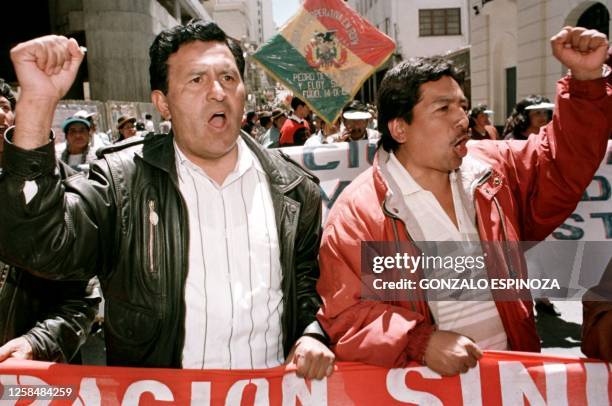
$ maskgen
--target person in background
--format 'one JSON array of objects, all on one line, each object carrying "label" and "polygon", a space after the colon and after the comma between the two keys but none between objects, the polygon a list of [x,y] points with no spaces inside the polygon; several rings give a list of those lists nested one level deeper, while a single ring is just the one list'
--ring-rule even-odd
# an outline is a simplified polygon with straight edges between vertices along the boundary
[{"label": "person in background", "polygon": [[530,95],[517,103],[506,123],[503,134],[505,140],[526,140],[530,135],[539,133],[540,129],[552,120],[552,112],[554,105],[548,98],[538,95]]},{"label": "person in background", "polygon": [[278,108],[272,111],[271,115],[271,119],[272,125],[266,132],[263,136],[261,140],[261,144],[266,148],[279,148],[280,130],[287,119],[285,112],[282,109]]},{"label": "person in background", "polygon": [[250,111],[246,113],[245,123],[243,127],[242,126],[242,131],[243,131],[250,135],[254,137],[256,136],[256,131],[254,131],[256,128],[256,124],[259,118],[258,117],[257,113],[254,111]]},{"label": "person in background", "polygon": [[109,134],[102,132],[98,132],[96,122],[97,114],[94,112],[89,112],[85,110],[79,110],[74,116],[86,119],[90,124],[90,145],[94,152],[99,149],[108,146],[112,144],[112,140]]},{"label": "person in background", "polygon": [[291,106],[293,113],[284,123],[280,131],[280,138],[279,143],[281,147],[303,145],[310,135],[310,126],[308,123],[308,118],[311,113],[311,111],[304,101],[295,96],[291,99]]},{"label": "person in background", "polygon": [[269,111],[263,111],[259,113],[258,133],[259,135],[258,140],[261,144],[261,141],[267,132],[273,127],[272,118],[272,113]]},{"label": "person in background", "polygon": [[[552,119],[552,112],[554,108],[554,104],[546,97],[538,95],[530,95],[517,103],[506,123],[504,131],[504,139],[509,140],[527,140],[531,134],[538,134],[541,128],[547,125]],[[547,314],[553,316],[560,316],[561,314],[554,304],[546,297],[535,298],[535,308],[538,314]],[[529,266],[538,266],[528,253],[527,260]]]},{"label": "person in background", "polygon": [[171,120],[167,119],[165,119],[161,121],[159,125],[160,133],[163,134],[169,134],[172,128]]},{"label": "person in background", "polygon": [[372,115],[361,101],[357,100],[353,100],[343,108],[342,115],[342,121],[343,125],[340,131],[330,137],[331,142],[339,142],[352,141],[367,140],[372,143],[376,143],[380,136],[379,131],[368,128],[368,122],[372,119]]},{"label": "person in background", "polygon": [[[79,348],[84,344],[96,314],[100,299],[93,291],[87,281],[51,281],[34,276],[17,267],[4,263],[0,256],[0,363],[8,358],[15,358],[57,362],[79,362]],[[2,153],[4,145],[4,133],[14,124],[16,99],[10,86],[0,77],[0,175],[2,171]],[[60,168],[60,174],[64,178],[74,173],[63,164]],[[10,203],[3,202],[4,207]]]},{"label": "person in background", "polygon": [[90,162],[96,159],[95,150],[90,146],[91,136],[91,124],[89,120],[75,115],[67,118],[61,125],[65,135],[65,147],[59,154],[59,159],[65,163],[71,168],[76,171],[80,171],[88,172]]},{"label": "person in background", "polygon": [[333,124],[329,124],[322,120],[321,121],[320,126],[320,130],[316,133],[310,136],[306,141],[304,145],[307,146],[311,146],[325,144],[333,142],[331,137],[335,134],[338,133],[339,129],[338,125],[334,123]]},{"label": "person in background", "polygon": [[[608,362],[612,362],[612,259],[611,257],[598,284],[590,289],[584,294],[582,299],[583,309],[583,315],[581,347],[583,353],[589,357],[597,358]],[[608,85],[612,87],[612,74],[610,74],[612,63],[612,45],[608,49],[608,56],[604,69],[608,72],[603,74],[607,81]],[[611,129],[609,138],[612,139],[612,129]]]},{"label": "person in background", "polygon": [[117,123],[117,128],[119,135],[116,141],[117,142],[133,137],[137,135],[137,131],[135,123],[136,123],[136,118],[132,116],[120,116]]},{"label": "person in background", "polygon": [[148,133],[155,133],[155,125],[152,119],[152,115],[150,113],[146,113],[145,116],[145,131]]},{"label": "person in background", "polygon": [[486,104],[480,104],[473,108],[472,108],[469,114],[469,131],[470,139],[475,140],[481,140],[486,139],[493,140],[497,140],[499,137],[497,130],[491,124],[489,115],[493,113],[488,108]]},{"label": "person in background", "polygon": [[608,263],[606,268],[598,284],[590,289],[584,294],[582,299],[583,309],[583,321],[581,329],[581,350],[586,356],[603,360],[607,362],[612,362],[612,258]]}]

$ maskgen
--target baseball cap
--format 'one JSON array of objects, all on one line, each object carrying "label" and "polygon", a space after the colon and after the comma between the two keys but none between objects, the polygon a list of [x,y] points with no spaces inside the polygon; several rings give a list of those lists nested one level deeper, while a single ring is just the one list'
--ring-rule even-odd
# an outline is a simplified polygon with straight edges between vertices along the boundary
[{"label": "baseball cap", "polygon": [[77,117],[76,115],[72,116],[65,119],[61,126],[64,132],[65,133],[66,133],[69,126],[76,123],[80,123],[85,125],[88,129],[91,128],[91,123],[86,119],[81,117]]}]

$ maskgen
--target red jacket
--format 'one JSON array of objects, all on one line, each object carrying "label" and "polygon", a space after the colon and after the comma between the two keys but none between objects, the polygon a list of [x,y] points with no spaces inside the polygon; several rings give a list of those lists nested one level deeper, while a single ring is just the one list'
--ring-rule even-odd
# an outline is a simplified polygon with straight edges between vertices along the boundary
[{"label": "red jacket", "polygon": [[[479,233],[481,241],[539,241],[546,237],[572,213],[603,158],[612,124],[612,88],[602,80],[583,82],[565,78],[558,82],[556,108],[552,122],[527,141],[482,141],[470,146],[468,155],[461,166],[462,182],[476,186],[472,194]],[[324,302],[317,317],[330,337],[338,361],[357,361],[388,367],[402,367],[412,360],[422,360],[430,335],[434,329],[428,305],[418,293],[413,301],[361,301],[360,241],[389,241],[409,239],[409,231],[396,213],[401,212],[401,193],[393,193],[383,162],[386,152],[379,149],[373,166],[356,178],[345,190],[331,209],[325,226],[319,255],[321,276],[316,287]],[[531,301],[495,301],[507,335],[510,349],[518,351],[540,351],[540,342],[536,332]],[[526,274],[525,261],[520,253],[488,252],[487,270],[490,275]]]},{"label": "red jacket", "polygon": [[310,135],[310,131],[306,120],[300,118],[294,115],[292,115],[286,120],[281,129],[279,142],[280,146],[284,146],[303,145],[306,140]]}]

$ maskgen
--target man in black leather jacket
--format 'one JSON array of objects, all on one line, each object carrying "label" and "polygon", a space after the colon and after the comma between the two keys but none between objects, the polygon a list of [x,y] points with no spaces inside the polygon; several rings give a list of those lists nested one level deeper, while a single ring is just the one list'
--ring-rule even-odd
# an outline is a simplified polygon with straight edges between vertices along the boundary
[{"label": "man in black leather jacket", "polygon": [[[38,275],[55,278],[85,278],[98,275],[105,298],[105,332],[108,364],[115,365],[181,368],[185,362],[184,351],[186,331],[193,333],[193,326],[185,322],[191,304],[185,295],[187,278],[197,265],[190,258],[190,241],[194,240],[193,223],[190,212],[198,208],[187,205],[178,174],[177,156],[182,156],[218,186],[238,168],[239,154],[251,154],[265,174],[278,237],[279,288],[282,293],[282,312],[279,318],[282,345],[280,361],[294,364],[299,376],[320,379],[331,374],[334,356],[324,343],[326,337],[314,317],[321,303],[315,287],[319,274],[317,256],[320,238],[321,202],[317,180],[280,153],[265,150],[247,136],[240,135],[240,122],[244,107],[245,92],[242,80],[244,61],[240,47],[213,23],[197,21],[162,32],[150,48],[152,99],[163,117],[172,119],[173,134],[152,136],[111,146],[101,153],[102,159],[92,164],[88,179],[79,174],[62,181],[57,174],[49,133],[53,108],[71,85],[83,55],[76,42],[63,37],[47,36],[18,45],[10,53],[22,88],[15,129],[6,132],[5,175],[0,181],[0,195],[9,196],[7,207],[0,215],[0,254]],[[217,347],[203,340],[203,345],[218,351],[228,343],[218,342]],[[18,224],[20,228],[19,239],[9,234]],[[249,368],[245,365],[230,363],[230,368]],[[19,117],[33,117],[20,122]]]},{"label": "man in black leather jacket", "polygon": [[[70,362],[85,341],[98,308],[99,298],[87,289],[88,281],[49,281],[18,270],[0,261],[0,361],[10,357],[49,361]],[[14,118],[15,97],[9,85],[0,78],[0,135],[13,124]],[[0,148],[0,177],[2,173],[2,148]]]}]

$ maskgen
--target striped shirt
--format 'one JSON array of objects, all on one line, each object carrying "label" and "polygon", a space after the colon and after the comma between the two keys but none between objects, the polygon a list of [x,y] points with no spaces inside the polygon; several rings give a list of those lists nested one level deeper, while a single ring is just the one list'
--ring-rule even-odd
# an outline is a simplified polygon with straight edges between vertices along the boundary
[{"label": "striped shirt", "polygon": [[205,172],[188,160],[175,144],[179,188],[188,209],[189,219],[189,263],[185,291],[186,314],[185,321],[185,341],[182,354],[182,368],[249,369],[276,367],[284,362],[281,327],[282,301],[280,252],[273,205],[267,176],[257,159],[239,137],[237,165],[220,186],[208,176]]},{"label": "striped shirt", "polygon": [[[451,187],[458,228],[451,220],[433,194],[420,186],[391,152],[387,167],[390,175],[400,188],[405,202],[415,221],[406,220],[406,225],[409,231],[417,241],[441,242],[446,241],[479,241],[480,239],[476,226],[475,219],[470,213],[460,191],[461,186],[456,172],[450,172]],[[452,331],[470,338],[484,350],[508,350],[507,337],[500,316],[489,289],[473,291],[474,300],[429,301],[429,306],[438,329]],[[452,277],[453,269],[446,272],[437,273],[436,277]]]}]

